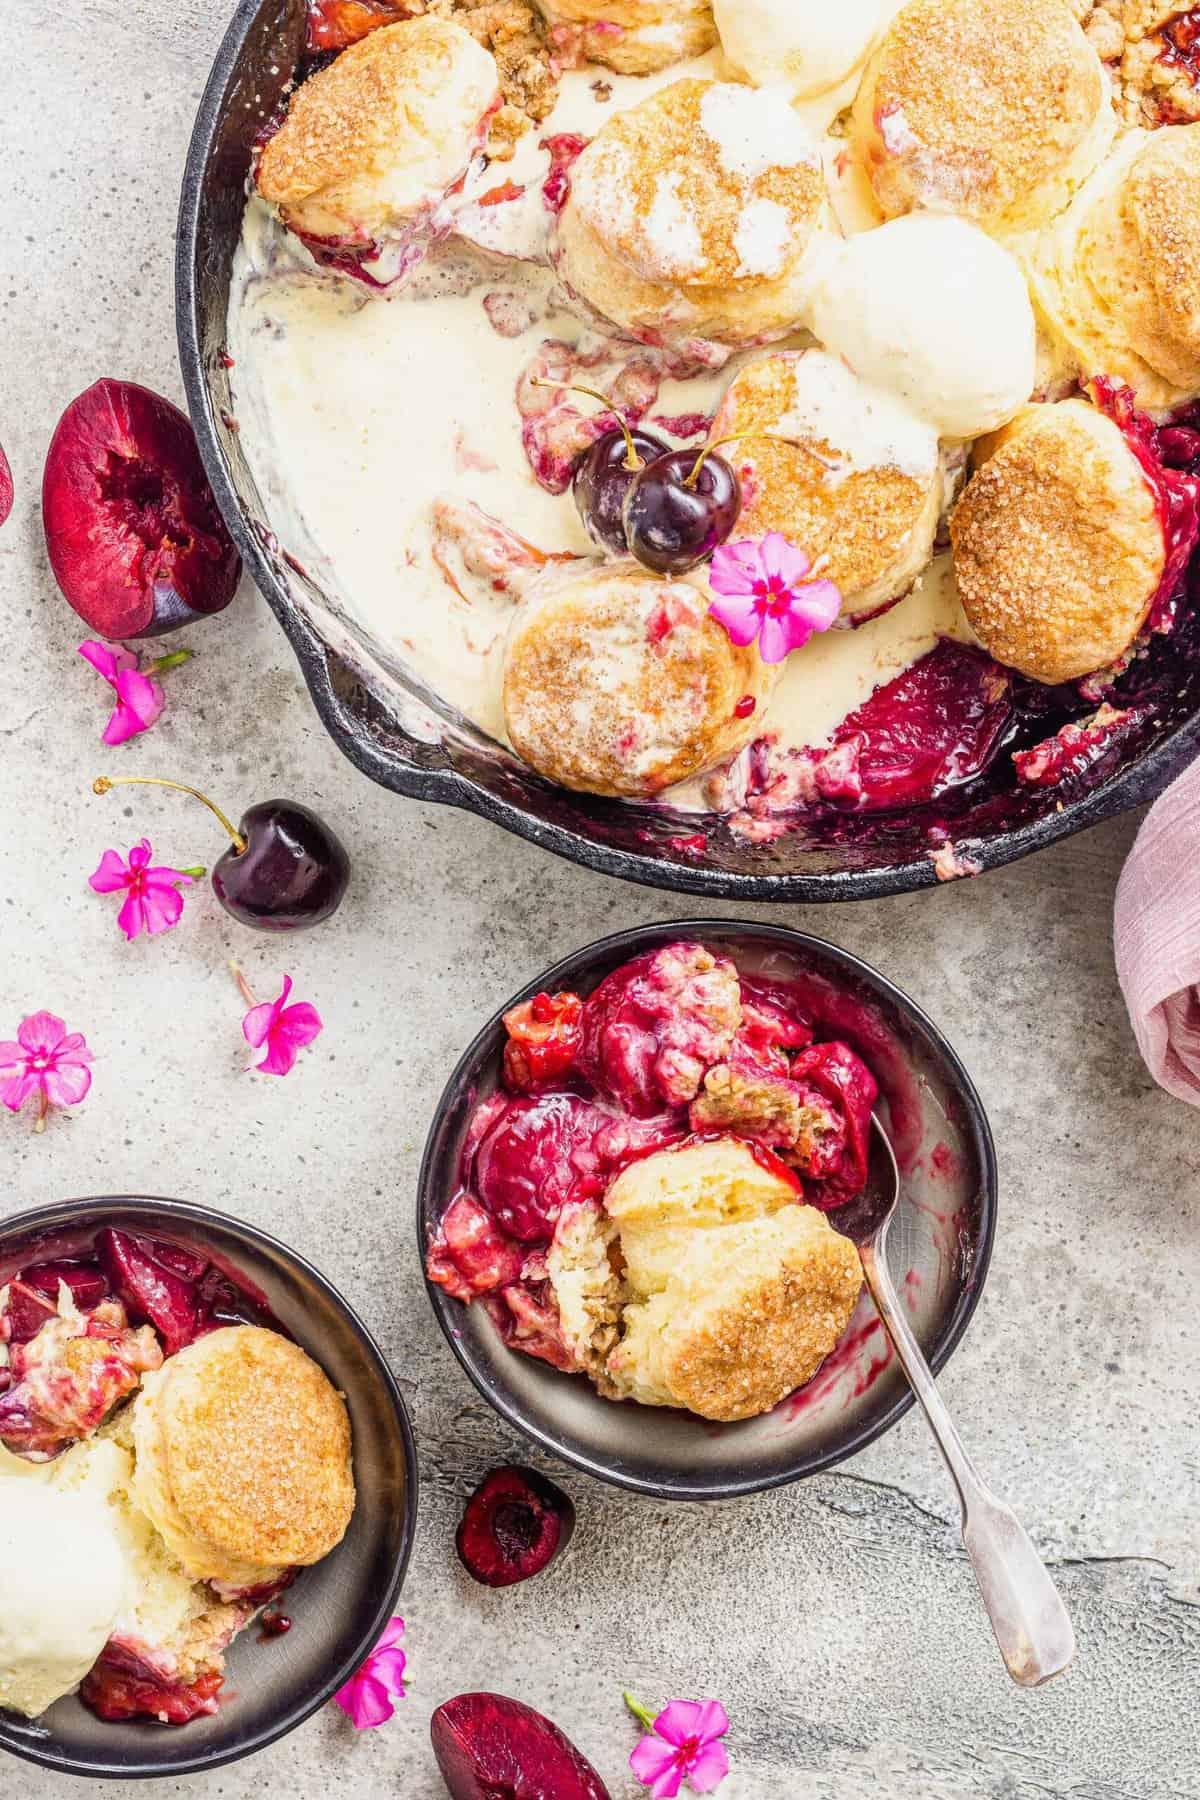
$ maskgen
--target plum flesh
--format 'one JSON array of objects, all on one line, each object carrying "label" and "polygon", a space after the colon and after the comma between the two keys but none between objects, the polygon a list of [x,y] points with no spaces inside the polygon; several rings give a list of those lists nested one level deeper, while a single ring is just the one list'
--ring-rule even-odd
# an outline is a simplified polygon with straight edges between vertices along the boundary
[{"label": "plum flesh", "polygon": [[61,417],[50,444],[43,477],[43,521],[51,568],[66,599],[92,629],[110,641],[157,635],[223,609],[232,600],[240,575],[240,560],[208,484],[190,422],[174,405],[138,384],[103,379],[72,401]]},{"label": "plum flesh", "polygon": [[439,1769],[453,1800],[611,1800],[611,1795],[595,1770],[555,1725],[525,1704],[491,1693],[470,1693],[448,1701],[434,1712],[431,1723],[431,1738]]},{"label": "plum flesh", "polygon": [[466,1571],[480,1584],[495,1588],[513,1585],[541,1573],[566,1547],[574,1529],[575,1511],[571,1499],[551,1481],[526,1466],[508,1466],[491,1471],[469,1499],[456,1535],[456,1549]]}]

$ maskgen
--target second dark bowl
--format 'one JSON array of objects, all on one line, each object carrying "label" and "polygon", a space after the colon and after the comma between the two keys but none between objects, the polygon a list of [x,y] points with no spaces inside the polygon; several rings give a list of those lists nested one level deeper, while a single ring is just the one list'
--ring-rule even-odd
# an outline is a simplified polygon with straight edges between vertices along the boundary
[{"label": "second dark bowl", "polygon": [[[421,1260],[443,1211],[457,1189],[463,1139],[474,1107],[496,1086],[505,1034],[502,1014],[540,990],[589,992],[613,967],[676,939],[696,939],[746,967],[780,975],[797,966],[851,1002],[854,1014],[826,1034],[844,1037],[864,1053],[881,1084],[881,1115],[890,1127],[902,1174],[902,1198],[890,1239],[890,1264],[909,1306],[911,1324],[935,1371],[945,1363],[966,1330],[986,1277],[996,1219],[996,1164],[990,1129],[972,1080],[940,1031],[910,999],[870,966],[829,943],[790,929],[704,919],[654,925],[607,937],[545,970],[494,1014],[464,1053],[441,1098],[426,1146],[419,1186],[417,1232]],[[880,1437],[914,1402],[869,1299],[862,1299],[842,1343],[802,1392],[762,1418],[723,1427],[689,1414],[606,1401],[580,1376],[567,1376],[506,1347],[481,1305],[465,1306],[429,1283],[431,1305],[452,1349],[480,1393],[509,1423],[562,1460],[615,1485],[662,1499],[716,1500],[780,1486],[836,1464]]]},{"label": "second dark bowl", "polygon": [[150,1721],[102,1722],[74,1696],[65,1697],[34,1722],[0,1712],[0,1748],[66,1774],[111,1778],[172,1777],[217,1767],[262,1749],[300,1724],[330,1698],[362,1662],[395,1611],[413,1542],[417,1504],[417,1462],[407,1411],[388,1364],[359,1318],[323,1276],[297,1253],[254,1227],[211,1209],[170,1199],[109,1197],[68,1201],[0,1220],[0,1284],[30,1261],[81,1253],[101,1227],[110,1225],[163,1238],[204,1254],[257,1289],[281,1327],[318,1362],[346,1400],[352,1426],[356,1507],[344,1540],[326,1559],[301,1574],[287,1595],[293,1630],[263,1643],[253,1627],[236,1639],[227,1656],[227,1696],[216,1713],[175,1729]]}]

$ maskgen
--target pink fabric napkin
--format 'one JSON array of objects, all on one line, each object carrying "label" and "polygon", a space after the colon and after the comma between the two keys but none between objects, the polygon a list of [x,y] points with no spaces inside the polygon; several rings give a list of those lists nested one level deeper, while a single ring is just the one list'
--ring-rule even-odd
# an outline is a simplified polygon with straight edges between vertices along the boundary
[{"label": "pink fabric napkin", "polygon": [[1154,1078],[1173,1096],[1200,1106],[1200,764],[1198,760],[1155,802],[1138,835],[1119,881],[1115,905],[1114,944],[1118,974],[1140,1050]]}]

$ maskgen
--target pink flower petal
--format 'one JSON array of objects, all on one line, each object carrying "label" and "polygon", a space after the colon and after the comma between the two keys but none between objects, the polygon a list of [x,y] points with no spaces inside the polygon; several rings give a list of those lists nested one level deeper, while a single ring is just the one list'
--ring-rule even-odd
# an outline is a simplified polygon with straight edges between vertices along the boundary
[{"label": "pink flower petal", "polygon": [[367,1672],[360,1671],[336,1693],[335,1700],[358,1730],[377,1727],[393,1717],[394,1709],[386,1687]]},{"label": "pink flower petal", "polygon": [[117,917],[117,925],[131,943],[147,925],[143,897],[138,889],[131,885]]},{"label": "pink flower petal", "polygon": [[149,862],[152,852],[150,841],[144,837],[130,849],[128,861],[131,870],[144,871]]},{"label": "pink flower petal", "polygon": [[242,1027],[245,1039],[254,1048],[259,1048],[265,1043],[269,1034],[275,1023],[279,1006],[279,1001],[260,1003],[249,1010],[243,1018]]},{"label": "pink flower petal", "polygon": [[40,1084],[38,1077],[22,1067],[16,1073],[9,1073],[0,1067],[0,1102],[13,1113],[19,1112],[26,1099],[32,1094],[38,1091]]},{"label": "pink flower petal", "polygon": [[405,1621],[401,1616],[397,1615],[392,1617],[377,1643],[374,1654],[394,1648],[405,1634]]},{"label": "pink flower petal", "polygon": [[137,658],[122,646],[113,648],[97,640],[86,640],[78,646],[78,652],[111,687],[116,687],[117,676],[121,671],[136,669]]},{"label": "pink flower petal", "polygon": [[69,1063],[92,1063],[95,1059],[87,1047],[85,1038],[79,1033],[69,1033],[60,1042],[55,1053],[55,1060],[58,1064]]},{"label": "pink flower petal", "polygon": [[793,589],[801,584],[810,571],[811,561],[803,550],[793,544],[781,533],[774,531],[765,534],[759,546],[759,553],[763,571],[769,581],[778,582]]},{"label": "pink flower petal", "polygon": [[695,1793],[704,1794],[714,1791],[729,1773],[729,1759],[724,1746],[718,1742],[710,1742],[702,1746],[690,1763],[687,1772],[687,1783]]},{"label": "pink flower petal", "polygon": [[40,1011],[23,1019],[18,1026],[17,1037],[24,1050],[33,1055],[49,1055],[59,1046],[66,1034],[64,1020],[45,1011]]},{"label": "pink flower petal", "polygon": [[254,1066],[258,1071],[280,1076],[290,1073],[296,1062],[299,1047],[292,1044],[284,1033],[272,1030],[268,1035],[266,1055]]},{"label": "pink flower petal", "polygon": [[674,1699],[655,1718],[654,1731],[666,1742],[679,1747],[700,1736],[699,1725],[703,1710],[699,1703]]},{"label": "pink flower petal", "polygon": [[59,1106],[67,1106],[76,1104],[83,1100],[90,1089],[92,1078],[90,1070],[80,1062],[58,1062],[45,1070],[42,1082],[47,1097],[52,1104]]},{"label": "pink flower petal", "polygon": [[696,1703],[697,1709],[694,1727],[690,1735],[695,1737],[700,1744],[707,1744],[727,1734],[730,1728],[730,1723],[726,1710],[720,1702],[712,1700]]},{"label": "pink flower petal", "polygon": [[115,849],[109,849],[103,855],[97,868],[89,879],[89,885],[96,893],[110,893],[119,891],[128,886],[129,880],[128,866],[125,861]]},{"label": "pink flower petal", "polygon": [[314,1040],[323,1028],[323,1022],[315,1007],[308,1003],[301,1002],[288,1007],[280,1013],[275,1029],[283,1035],[298,1048],[302,1048]]},{"label": "pink flower petal", "polygon": [[678,1795],[682,1779],[682,1771],[677,1750],[648,1733],[634,1749],[629,1760],[632,1771],[642,1784],[649,1787],[654,1800],[672,1800]]},{"label": "pink flower petal", "polygon": [[764,574],[757,544],[752,540],[744,540],[737,543],[719,546],[713,554],[708,579],[710,587],[719,594],[732,596],[752,595],[757,584],[761,582]]},{"label": "pink flower petal", "polygon": [[117,675],[115,686],[119,700],[102,733],[102,741],[111,746],[115,746],[150,728],[161,714],[166,699],[158,682],[135,671],[123,671]]},{"label": "pink flower petal", "polygon": [[743,648],[752,643],[759,634],[762,618],[760,603],[752,598],[728,598],[711,602],[708,612],[726,631],[732,643]]},{"label": "pink flower petal", "polygon": [[405,1698],[404,1681],[407,1659],[405,1652],[397,1648],[377,1648],[369,1658],[369,1671],[385,1684],[395,1697]]},{"label": "pink flower petal", "polygon": [[178,924],[183,910],[183,897],[172,883],[145,879],[143,891],[143,915],[145,928],[149,934],[156,935]]}]

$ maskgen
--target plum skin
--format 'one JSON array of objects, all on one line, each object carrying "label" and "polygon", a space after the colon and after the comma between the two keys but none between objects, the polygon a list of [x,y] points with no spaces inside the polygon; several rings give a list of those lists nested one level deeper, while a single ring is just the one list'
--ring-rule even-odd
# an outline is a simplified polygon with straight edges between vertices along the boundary
[{"label": "plum skin", "polygon": [[208,484],[191,424],[178,408],[139,384],[103,378],[70,403],[57,424],[46,458],[42,494],[43,525],[52,571],[65,598],[94,631],[111,641],[159,635],[223,609],[234,597],[242,565]]},{"label": "plum skin", "polygon": [[431,1739],[439,1770],[453,1800],[611,1800],[611,1794],[595,1770],[558,1727],[525,1704],[491,1692],[460,1695],[437,1708],[431,1720]]}]

